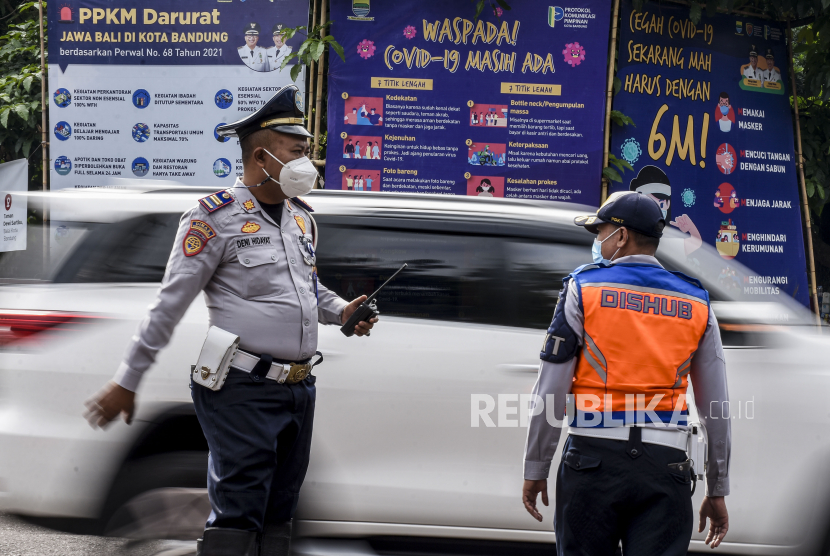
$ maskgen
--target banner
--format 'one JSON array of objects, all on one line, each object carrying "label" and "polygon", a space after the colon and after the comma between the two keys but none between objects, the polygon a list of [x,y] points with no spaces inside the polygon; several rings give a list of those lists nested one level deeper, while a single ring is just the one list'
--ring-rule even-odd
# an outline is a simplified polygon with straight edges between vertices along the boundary
[{"label": "banner", "polygon": [[[280,71],[282,61],[304,39],[300,34],[285,42],[281,28],[308,24],[308,3],[303,0],[251,0],[247,2],[180,0],[174,4],[159,0],[116,2],[109,0],[73,0],[49,4],[49,60],[51,151],[51,188],[124,187],[124,179],[153,179],[190,185],[215,185],[217,189],[227,187],[242,170],[238,140],[219,138],[214,129],[257,110],[280,88],[291,83],[289,66]],[[304,90],[303,72],[296,83]]]},{"label": "banner", "polygon": [[3,217],[3,235],[0,244],[0,252],[25,250],[27,246],[27,198],[25,194],[28,189],[28,159],[19,159],[0,165],[0,195],[3,199],[4,210]]},{"label": "banner", "polygon": [[[789,295],[807,306],[808,294],[793,138],[793,126],[789,97],[791,93],[785,31],[781,24],[734,15],[702,16],[697,26],[688,19],[688,6],[646,6],[643,12],[635,13],[629,0],[622,2],[623,11],[618,76],[623,86],[614,99],[614,108],[631,117],[637,126],[612,127],[611,154],[628,161],[635,169],[624,173],[622,187],[615,182],[613,190],[634,190],[650,195],[660,204],[671,224],[687,234],[684,244],[685,253],[694,263],[695,251],[704,243],[714,245],[724,261],[719,282],[748,296]],[[742,262],[761,276],[739,279],[729,266],[731,260]]]},{"label": "banner", "polygon": [[594,204],[599,202],[603,141],[604,106],[610,11],[610,2],[600,0],[569,0],[556,6],[536,1],[514,2],[509,10],[486,8],[476,20],[473,6],[467,1],[424,3],[411,0],[372,3],[368,0],[331,0],[332,32],[345,49],[345,63],[332,52],[330,56],[326,188],[360,191],[407,192],[555,200]]}]

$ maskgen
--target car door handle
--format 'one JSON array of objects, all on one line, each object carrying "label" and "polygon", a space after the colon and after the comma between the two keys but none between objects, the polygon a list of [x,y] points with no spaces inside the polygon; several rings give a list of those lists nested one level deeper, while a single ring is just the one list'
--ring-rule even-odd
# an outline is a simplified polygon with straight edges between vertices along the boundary
[{"label": "car door handle", "polygon": [[501,364],[497,366],[497,369],[502,372],[513,373],[530,373],[537,374],[539,367],[539,363],[535,364]]}]

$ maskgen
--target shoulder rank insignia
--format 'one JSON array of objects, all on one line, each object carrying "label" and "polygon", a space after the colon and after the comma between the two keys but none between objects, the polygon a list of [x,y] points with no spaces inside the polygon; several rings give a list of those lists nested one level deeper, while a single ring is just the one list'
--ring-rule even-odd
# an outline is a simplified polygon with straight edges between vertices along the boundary
[{"label": "shoulder rank insignia", "polygon": [[298,215],[294,215],[294,218],[298,226],[301,230],[304,235],[306,234],[306,226],[305,221],[302,217]]},{"label": "shoulder rank insignia", "polygon": [[243,203],[243,208],[247,211],[251,211],[255,209],[255,204],[250,198]]},{"label": "shoulder rank insignia", "polygon": [[183,242],[183,249],[185,256],[193,256],[201,252],[210,239],[216,237],[216,232],[206,222],[199,220],[192,220],[190,224],[190,228]]},{"label": "shoulder rank insignia", "polygon": [[247,221],[241,228],[241,232],[246,233],[254,233],[260,230],[261,226],[254,222]]},{"label": "shoulder rank insignia", "polygon": [[309,212],[314,212],[313,208],[301,198],[300,197],[296,197],[291,199],[293,201],[298,205],[300,206]]},{"label": "shoulder rank insignia", "polygon": [[220,191],[207,196],[199,200],[199,203],[210,213],[230,204],[233,203],[234,199],[231,194],[226,191]]}]

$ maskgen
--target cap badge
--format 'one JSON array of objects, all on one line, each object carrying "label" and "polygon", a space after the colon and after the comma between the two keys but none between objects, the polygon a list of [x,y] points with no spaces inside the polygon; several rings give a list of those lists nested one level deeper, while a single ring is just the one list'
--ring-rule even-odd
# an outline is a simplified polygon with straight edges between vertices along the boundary
[{"label": "cap badge", "polygon": [[261,226],[254,222],[247,221],[242,227],[241,230],[244,233],[254,233],[260,230]]},{"label": "cap badge", "polygon": [[304,106],[302,93],[300,91],[296,91],[295,94],[295,102],[296,106],[299,111],[303,112],[304,110],[303,106]]}]

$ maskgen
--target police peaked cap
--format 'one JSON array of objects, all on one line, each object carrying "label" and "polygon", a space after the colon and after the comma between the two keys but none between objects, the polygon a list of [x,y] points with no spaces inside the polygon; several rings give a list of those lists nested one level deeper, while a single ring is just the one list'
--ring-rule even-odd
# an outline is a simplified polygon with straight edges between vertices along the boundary
[{"label": "police peaked cap", "polygon": [[666,223],[661,210],[655,201],[646,195],[631,191],[625,191],[612,194],[594,215],[577,216],[574,220],[575,224],[586,228],[590,232],[597,235],[599,223],[609,223],[625,227],[651,237],[661,238]]},{"label": "police peaked cap", "polygon": [[304,126],[303,96],[297,86],[292,84],[284,87],[278,91],[257,111],[238,121],[220,126],[216,130],[218,135],[225,137],[237,137],[241,140],[253,133],[262,129],[270,129],[278,132],[309,137],[314,137]]},{"label": "police peaked cap", "polygon": [[755,56],[756,57],[757,57],[757,53],[756,46],[754,45],[752,45],[749,55],[751,57]]},{"label": "police peaked cap", "polygon": [[246,25],[245,29],[244,34],[249,35],[259,35],[261,30],[260,24],[254,22]]},{"label": "police peaked cap", "polygon": [[772,49],[767,49],[767,53],[765,57],[766,58],[773,58],[774,60],[774,55]]},{"label": "police peaked cap", "polygon": [[283,27],[284,29],[284,25],[280,23],[276,23],[272,28],[272,36],[280,35],[284,34]]}]

